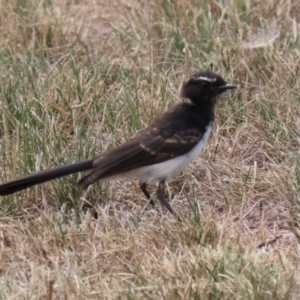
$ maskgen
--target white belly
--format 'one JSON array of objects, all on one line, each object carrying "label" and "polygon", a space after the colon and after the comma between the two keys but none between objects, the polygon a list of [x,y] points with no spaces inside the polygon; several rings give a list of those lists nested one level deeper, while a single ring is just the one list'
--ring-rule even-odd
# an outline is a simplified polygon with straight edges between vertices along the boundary
[{"label": "white belly", "polygon": [[212,123],[206,127],[206,131],[201,140],[192,150],[185,154],[169,160],[156,164],[139,168],[119,175],[123,177],[132,178],[136,178],[141,183],[145,183],[147,184],[153,182],[159,181],[164,179],[167,180],[177,174],[184,169],[186,165],[198,155],[202,150],[208,138],[210,132],[212,128]]}]

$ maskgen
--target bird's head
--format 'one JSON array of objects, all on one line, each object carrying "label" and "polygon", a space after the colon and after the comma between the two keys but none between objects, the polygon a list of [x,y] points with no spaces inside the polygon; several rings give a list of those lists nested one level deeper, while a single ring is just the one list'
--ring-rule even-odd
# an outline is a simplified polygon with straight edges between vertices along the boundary
[{"label": "bird's head", "polygon": [[211,103],[214,104],[219,95],[220,95],[227,90],[236,88],[236,86],[232,84],[226,82],[222,77],[211,72],[201,72],[192,75],[185,80],[181,85],[179,91],[179,96],[183,98],[189,99],[191,101],[197,106],[199,106]]}]

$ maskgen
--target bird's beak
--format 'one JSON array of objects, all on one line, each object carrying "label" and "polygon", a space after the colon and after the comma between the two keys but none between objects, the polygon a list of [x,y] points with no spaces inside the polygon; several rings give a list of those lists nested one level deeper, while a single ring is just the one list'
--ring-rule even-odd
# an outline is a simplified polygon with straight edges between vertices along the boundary
[{"label": "bird's beak", "polygon": [[218,87],[218,89],[222,90],[233,89],[237,88],[237,86],[230,83],[226,83],[223,85]]}]

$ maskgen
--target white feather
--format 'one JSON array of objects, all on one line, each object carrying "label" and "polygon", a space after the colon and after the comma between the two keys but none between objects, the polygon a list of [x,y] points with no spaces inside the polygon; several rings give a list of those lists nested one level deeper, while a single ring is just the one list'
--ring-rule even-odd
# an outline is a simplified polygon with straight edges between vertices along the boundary
[{"label": "white feather", "polygon": [[197,78],[200,80],[201,80],[209,82],[215,82],[216,80],[216,78],[212,78],[201,76]]},{"label": "white feather", "polygon": [[177,174],[184,169],[186,165],[196,157],[202,150],[207,140],[209,135],[212,128],[212,122],[206,127],[206,131],[202,138],[196,146],[186,154],[177,157],[157,164],[147,166],[132,170],[128,172],[119,175],[115,177],[137,178],[140,183],[146,183],[146,184],[164,179],[167,180]]}]

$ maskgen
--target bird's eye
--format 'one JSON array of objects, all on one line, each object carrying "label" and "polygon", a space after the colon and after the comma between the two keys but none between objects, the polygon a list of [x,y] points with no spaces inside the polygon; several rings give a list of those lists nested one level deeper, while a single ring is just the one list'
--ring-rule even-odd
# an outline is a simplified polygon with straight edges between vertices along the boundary
[{"label": "bird's eye", "polygon": [[206,81],[202,81],[202,83],[201,83],[203,87],[208,87],[209,83]]}]

